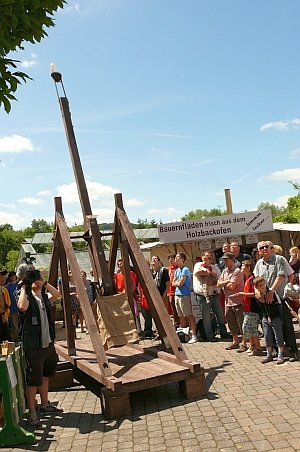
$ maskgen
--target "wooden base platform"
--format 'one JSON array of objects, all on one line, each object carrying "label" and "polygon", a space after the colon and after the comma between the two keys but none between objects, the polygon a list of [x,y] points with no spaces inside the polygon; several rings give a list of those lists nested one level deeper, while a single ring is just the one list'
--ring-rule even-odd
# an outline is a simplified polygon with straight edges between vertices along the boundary
[{"label": "wooden base platform", "polygon": [[72,364],[75,368],[79,369],[105,386],[101,391],[101,401],[103,413],[107,420],[127,415],[131,413],[129,393],[155,387],[174,382],[179,382],[179,390],[182,396],[187,399],[199,397],[206,394],[204,370],[199,363],[188,360],[179,362],[176,357],[168,351],[163,351],[158,347],[145,347],[133,344],[128,344],[124,346],[109,349],[106,353],[113,375],[109,380],[101,375],[89,337],[76,342],[76,356],[69,356],[66,341],[60,341],[55,343],[57,353]]}]

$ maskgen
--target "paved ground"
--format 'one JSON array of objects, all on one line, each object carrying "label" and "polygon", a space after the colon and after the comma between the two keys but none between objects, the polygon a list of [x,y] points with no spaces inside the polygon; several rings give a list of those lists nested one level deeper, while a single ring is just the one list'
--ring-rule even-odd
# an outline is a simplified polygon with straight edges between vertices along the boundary
[{"label": "paved ground", "polygon": [[[132,394],[132,416],[108,422],[102,417],[99,399],[83,387],[79,386],[51,393],[51,400],[64,407],[65,412],[58,415],[50,415],[43,420],[43,427],[35,432],[37,441],[36,445],[7,448],[8,451],[34,450],[39,451],[71,451],[140,452],[153,451],[184,452],[278,451],[282,452],[300,451],[299,429],[300,411],[300,362],[289,363],[277,366],[276,361],[264,365],[260,363],[260,357],[250,357],[245,353],[239,354],[235,351],[225,351],[226,342],[209,343],[199,342],[185,347],[189,357],[201,363],[205,370],[208,397],[187,401],[180,398],[176,384],[169,385]],[[299,325],[295,324],[298,345],[300,336]]]}]

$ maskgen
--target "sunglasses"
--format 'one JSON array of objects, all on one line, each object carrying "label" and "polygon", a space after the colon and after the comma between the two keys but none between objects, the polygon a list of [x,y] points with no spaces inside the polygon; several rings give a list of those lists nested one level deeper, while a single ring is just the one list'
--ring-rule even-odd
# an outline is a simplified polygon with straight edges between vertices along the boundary
[{"label": "sunglasses", "polygon": [[259,250],[268,249],[269,247],[269,245],[263,245],[265,246],[261,246],[259,249]]}]

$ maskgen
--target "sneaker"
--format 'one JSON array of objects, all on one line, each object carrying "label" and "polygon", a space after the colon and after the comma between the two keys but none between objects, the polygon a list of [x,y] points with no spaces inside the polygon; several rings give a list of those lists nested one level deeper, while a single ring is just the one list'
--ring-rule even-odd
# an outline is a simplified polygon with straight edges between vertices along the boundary
[{"label": "sneaker", "polygon": [[60,408],[54,405],[54,404],[49,403],[45,406],[40,406],[40,413],[49,413],[62,412],[64,411],[63,408]]},{"label": "sneaker", "polygon": [[39,427],[41,425],[41,421],[36,416],[35,420],[31,415],[28,414],[27,421],[27,425],[30,426],[35,427]]},{"label": "sneaker", "polygon": [[249,356],[262,356],[263,354],[263,350],[261,349],[255,349],[251,351],[248,355]]},{"label": "sneaker", "polygon": [[197,336],[192,336],[190,340],[189,339],[188,344],[192,344],[198,342],[198,340]]},{"label": "sneaker", "polygon": [[248,348],[246,345],[241,345],[237,351],[237,353],[239,353],[246,352]]}]

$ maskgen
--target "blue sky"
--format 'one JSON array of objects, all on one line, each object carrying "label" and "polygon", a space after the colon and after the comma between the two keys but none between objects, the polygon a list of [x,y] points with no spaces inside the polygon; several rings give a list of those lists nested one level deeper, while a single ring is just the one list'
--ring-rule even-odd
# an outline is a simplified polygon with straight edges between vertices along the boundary
[{"label": "blue sky", "polygon": [[192,209],[225,208],[224,188],[231,188],[233,211],[255,210],[262,200],[285,205],[288,197],[297,194],[287,181],[300,182],[300,58],[300,1],[251,0],[79,0],[69,3],[55,15],[56,26],[48,31],[48,37],[36,45],[26,44],[25,50],[11,56],[21,61],[20,67],[34,79],[21,86],[17,92],[18,102],[13,102],[11,114],[0,111],[0,185],[2,196],[0,204],[0,224],[9,223],[17,229],[29,226],[33,218],[54,219],[53,198],[61,195],[67,224],[82,223],[82,217],[59,106],[49,67],[53,61],[61,74],[70,104],[75,133],[94,214],[98,216],[98,223],[113,221],[114,193],[121,192],[130,221],[155,218],[166,223],[179,218]]}]

